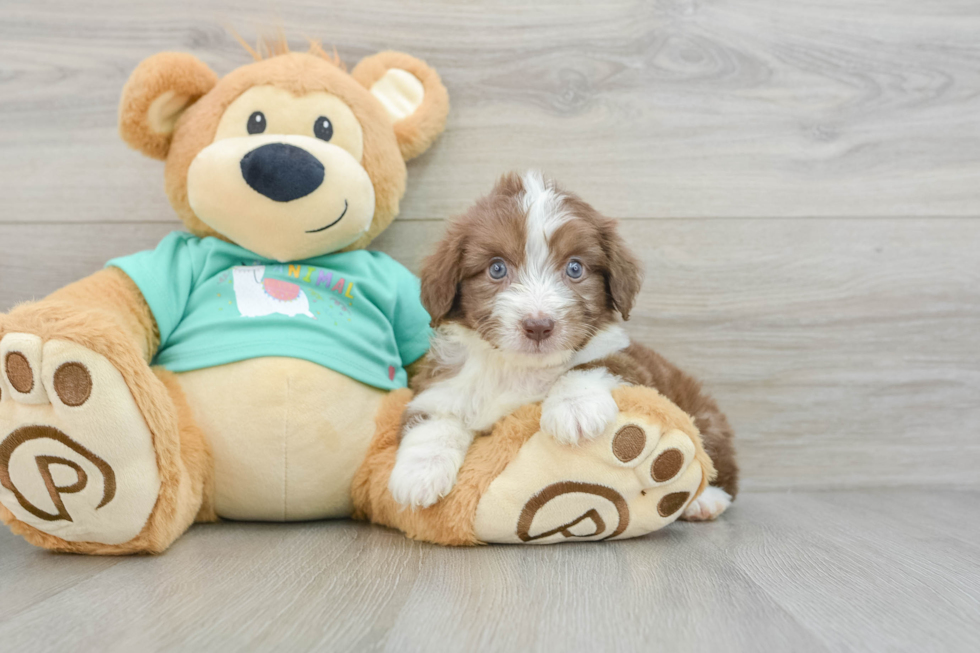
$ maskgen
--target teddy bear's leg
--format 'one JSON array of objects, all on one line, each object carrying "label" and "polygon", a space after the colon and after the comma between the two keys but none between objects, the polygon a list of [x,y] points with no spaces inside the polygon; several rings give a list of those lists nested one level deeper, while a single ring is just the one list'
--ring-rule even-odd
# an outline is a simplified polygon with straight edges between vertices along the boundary
[{"label": "teddy bear's leg", "polygon": [[0,341],[0,516],[9,527],[35,545],[59,551],[98,554],[158,553],[166,549],[198,516],[214,518],[204,500],[211,475],[210,454],[201,433],[195,426],[176,380],[164,370],[153,371],[140,358],[109,338],[84,338],[69,324],[64,325],[66,339],[58,338],[59,326],[41,328],[50,339],[26,332],[8,331]]},{"label": "teddy bear's leg", "polygon": [[629,538],[652,532],[676,520],[715,474],[692,419],[671,402],[650,388],[622,387],[612,392],[621,414],[600,437],[577,446],[562,444],[539,428],[540,407],[528,405],[497,424],[491,435],[477,439],[470,448],[453,491],[433,507],[419,510],[403,510],[387,491],[387,480],[394,463],[401,413],[408,393],[393,394],[378,415],[378,431],[365,462],[355,478],[353,493],[357,517],[397,528],[414,538],[449,545],[488,543],[545,543]]}]

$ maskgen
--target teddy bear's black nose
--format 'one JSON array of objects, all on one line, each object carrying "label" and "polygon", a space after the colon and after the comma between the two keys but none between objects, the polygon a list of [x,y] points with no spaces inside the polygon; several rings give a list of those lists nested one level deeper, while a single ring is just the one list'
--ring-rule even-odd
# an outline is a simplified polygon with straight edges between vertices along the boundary
[{"label": "teddy bear's black nose", "polygon": [[287,202],[301,198],[315,191],[323,182],[325,170],[321,162],[303,148],[283,143],[271,143],[259,147],[247,153],[240,162],[243,177],[248,185],[257,192],[277,202]]}]

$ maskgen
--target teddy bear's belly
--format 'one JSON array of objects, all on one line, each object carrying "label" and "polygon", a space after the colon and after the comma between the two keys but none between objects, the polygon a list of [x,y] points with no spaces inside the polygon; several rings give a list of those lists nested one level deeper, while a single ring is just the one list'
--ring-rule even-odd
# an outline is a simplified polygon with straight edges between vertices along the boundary
[{"label": "teddy bear's belly", "polygon": [[285,521],[344,517],[352,512],[350,486],[353,475],[361,463],[374,432],[374,417],[385,392],[313,363],[293,358],[259,358],[177,375],[198,423],[213,448],[215,472],[215,507],[219,517],[241,520]]}]

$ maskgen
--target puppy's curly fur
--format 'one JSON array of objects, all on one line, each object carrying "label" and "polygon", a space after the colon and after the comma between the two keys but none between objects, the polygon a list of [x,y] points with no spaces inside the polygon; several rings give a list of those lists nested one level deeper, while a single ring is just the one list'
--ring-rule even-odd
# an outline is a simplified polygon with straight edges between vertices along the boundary
[{"label": "puppy's curly fur", "polygon": [[713,399],[694,380],[649,348],[631,341],[619,322],[628,318],[642,283],[640,265],[618,233],[615,221],[603,216],[583,200],[535,172],[505,175],[491,192],[453,222],[422,270],[422,298],[437,330],[431,348],[412,383],[416,395],[406,414],[402,442],[389,486],[399,503],[428,506],[451,489],[458,469],[472,438],[527,402],[543,401],[541,427],[568,445],[599,435],[618,413],[610,391],[623,383],[654,387],[693,417],[719,473],[714,485],[685,510],[686,519],[712,519],[722,512],[737,493],[738,475],[731,427]]}]

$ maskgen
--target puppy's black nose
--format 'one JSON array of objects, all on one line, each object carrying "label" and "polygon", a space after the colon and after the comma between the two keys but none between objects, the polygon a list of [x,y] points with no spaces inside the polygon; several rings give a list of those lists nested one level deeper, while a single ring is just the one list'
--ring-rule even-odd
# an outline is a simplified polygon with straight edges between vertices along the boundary
[{"label": "puppy's black nose", "polygon": [[277,202],[287,202],[301,198],[315,191],[323,182],[325,171],[321,162],[303,148],[283,143],[270,143],[259,147],[247,153],[240,162],[243,177],[248,185],[257,192]]},{"label": "puppy's black nose", "polygon": [[522,323],[524,334],[530,339],[537,342],[545,340],[551,336],[554,331],[555,323],[553,319],[549,318],[525,318]]}]

